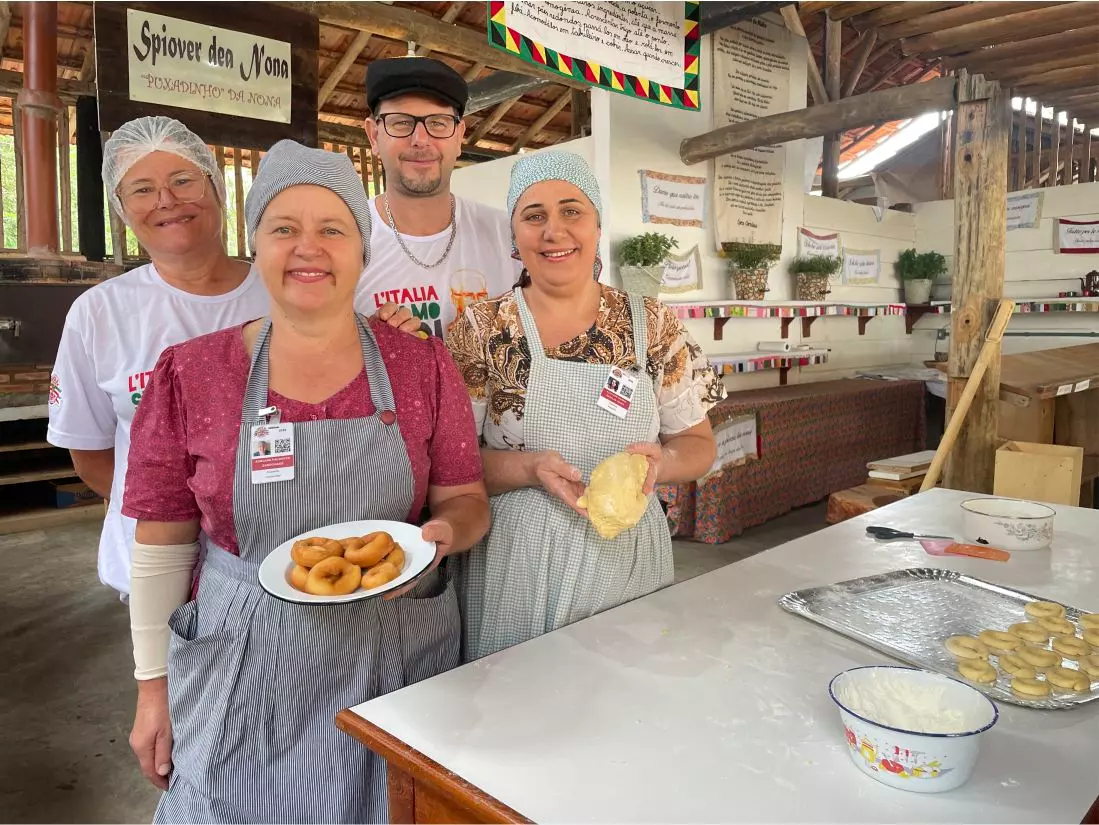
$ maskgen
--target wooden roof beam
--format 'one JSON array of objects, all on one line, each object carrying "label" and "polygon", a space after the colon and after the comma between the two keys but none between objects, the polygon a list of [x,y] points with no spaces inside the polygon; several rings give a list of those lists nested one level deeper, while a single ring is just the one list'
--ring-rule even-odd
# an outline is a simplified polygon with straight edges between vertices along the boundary
[{"label": "wooden roof beam", "polygon": [[346,74],[366,47],[372,38],[373,34],[363,31],[358,31],[344,53],[323,83],[318,94],[318,110],[322,107],[336,88],[338,83]]},{"label": "wooden roof beam", "polygon": [[[807,46],[807,76],[809,89],[814,103],[819,105],[829,100],[813,51]],[[805,38],[805,31],[798,13],[791,5],[781,8],[781,14],[789,31],[793,34]]]},{"label": "wooden roof beam", "polygon": [[1099,58],[1099,42],[1052,50],[1048,53],[1022,56],[1009,60],[1001,60],[983,64],[981,70],[982,74],[1001,73],[1014,73],[1021,70],[1044,71],[1089,63]]},{"label": "wooden roof beam", "polygon": [[814,15],[826,10],[830,7],[839,5],[839,2],[801,2],[798,6],[797,12],[800,16],[805,17]]},{"label": "wooden roof beam", "polygon": [[849,97],[856,87],[865,69],[872,50],[876,44],[878,35],[876,30],[871,30],[864,35],[865,41],[860,47],[853,64],[843,84],[842,97]]},{"label": "wooden roof beam", "polygon": [[853,17],[857,15],[864,14],[892,4],[884,2],[840,2],[828,8],[827,13],[828,17],[833,20],[840,21]]},{"label": "wooden roof beam", "polygon": [[[449,24],[454,22],[460,15],[464,9],[464,2],[452,2],[440,18],[441,22]],[[435,54],[433,50],[422,46],[417,49],[417,55],[421,57],[429,57]]]},{"label": "wooden roof beam", "polygon": [[852,22],[857,28],[868,27],[882,27],[949,8],[962,5],[958,2],[892,2],[876,10],[855,17]]},{"label": "wooden roof beam", "polygon": [[1099,49],[1099,24],[1097,24],[1020,41],[971,51],[955,56],[944,57],[942,62],[945,69],[966,68],[970,70],[980,70],[989,65],[1000,63],[1008,63],[1025,58],[1044,58],[1059,54],[1065,49],[1082,46]]},{"label": "wooden roof beam", "polygon": [[1019,63],[1013,66],[1001,65],[989,67],[982,72],[987,76],[994,77],[1010,85],[1020,78],[1038,76],[1054,71],[1069,69],[1092,68],[1096,74],[1097,86],[1099,86],[1099,51],[1088,55],[1065,57],[1040,63]]},{"label": "wooden roof beam", "polygon": [[0,2],[0,53],[2,53],[3,46],[10,28],[12,13],[9,2]]},{"label": "wooden roof beam", "polygon": [[969,51],[992,44],[1019,41],[1063,31],[1088,19],[1081,10],[1080,4],[1068,2],[1048,5],[1040,9],[1036,9],[933,32],[915,37],[902,39],[901,46],[905,54],[922,56],[926,58]]},{"label": "wooden roof beam", "polygon": [[685,164],[692,165],[712,158],[747,149],[840,132],[883,122],[914,117],[930,111],[942,111],[955,107],[955,78],[940,78],[927,82],[859,95],[809,108],[787,112],[730,125],[684,140],[680,147],[680,157]]},{"label": "wooden roof beam", "polygon": [[536,91],[553,84],[549,81],[523,74],[522,75],[504,71],[498,71],[469,85],[469,99],[466,109],[467,116],[495,106],[506,100]]},{"label": "wooden roof beam", "polygon": [[281,2],[277,4],[317,17],[322,23],[366,32],[400,42],[412,41],[423,47],[472,62],[484,62],[487,66],[551,79],[558,83],[576,88],[587,88],[587,84],[567,78],[552,71],[529,63],[493,47],[488,43],[484,32],[451,23],[445,23],[427,14],[379,2],[361,3],[345,0],[341,2]]},{"label": "wooden roof beam", "polygon": [[514,154],[531,142],[571,100],[571,89],[565,88],[557,99],[511,146],[509,151]]},{"label": "wooden roof beam", "polygon": [[[77,80],[71,80],[59,77],[57,81],[57,94],[63,103],[71,105],[75,103],[77,97],[84,96],[96,96],[96,84]],[[0,96],[16,97],[23,88],[23,73],[6,70],[0,70]]]},{"label": "wooden roof beam", "polygon": [[512,106],[519,102],[522,96],[517,96],[499,103],[494,110],[481,120],[473,130],[467,135],[466,140],[468,144],[474,145],[487,136],[490,131],[503,117]]},{"label": "wooden roof beam", "polygon": [[1013,83],[1017,90],[1017,94],[1022,93],[1030,94],[1035,90],[1048,90],[1054,94],[1058,88],[1070,87],[1086,87],[1090,85],[1099,88],[1099,68],[1093,65],[1081,67],[1054,70],[1033,75],[1027,75],[1017,79]]},{"label": "wooden roof beam", "polygon": [[883,40],[893,40],[930,33],[997,18],[1016,13],[1048,6],[1046,2],[994,2],[987,0],[983,2],[971,3],[925,14],[881,28],[879,34]]}]

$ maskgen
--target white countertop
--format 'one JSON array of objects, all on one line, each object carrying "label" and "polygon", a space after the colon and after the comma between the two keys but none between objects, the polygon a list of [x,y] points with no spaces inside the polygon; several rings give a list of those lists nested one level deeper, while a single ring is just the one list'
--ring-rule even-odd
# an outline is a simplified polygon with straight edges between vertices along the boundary
[{"label": "white countertop", "polygon": [[848,822],[1079,822],[1099,792],[1099,702],[1067,711],[1035,711],[1001,703],[999,723],[984,736],[978,767],[966,786],[940,795],[893,790],[861,774],[848,756],[837,711],[826,692],[830,677],[852,666],[891,662],[887,657],[781,609],[775,601],[787,591],[910,567],[943,567],[1099,612],[1099,511],[1059,506],[1052,550],[1013,554],[1009,563],[929,556],[914,541],[879,545],[863,533],[869,523],[933,533],[961,532],[958,502],[973,495],[936,489],[786,544],[357,707],[355,712],[535,822],[843,821]]}]

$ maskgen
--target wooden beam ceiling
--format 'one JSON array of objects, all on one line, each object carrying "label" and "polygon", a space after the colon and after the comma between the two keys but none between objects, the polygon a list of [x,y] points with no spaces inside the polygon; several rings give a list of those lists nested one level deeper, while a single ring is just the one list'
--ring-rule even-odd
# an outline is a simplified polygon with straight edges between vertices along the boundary
[{"label": "wooden beam ceiling", "polygon": [[864,71],[871,53],[877,41],[878,36],[876,30],[871,30],[862,36],[866,41],[861,45],[847,76],[843,83],[842,96],[846,97],[850,96],[856,87]]},{"label": "wooden beam ceiling", "polygon": [[[813,100],[818,105],[827,102],[828,98],[816,59],[811,48],[808,48],[807,61],[807,73],[809,90]],[[781,8],[781,14],[790,32],[803,38],[805,37],[805,31],[797,11],[791,5]]]},{"label": "wooden beam ceiling", "polygon": [[323,83],[318,94],[318,110],[322,108],[338,84],[366,47],[373,36],[370,32],[360,31],[355,34],[351,43]]},{"label": "wooden beam ceiling", "polygon": [[1080,4],[1069,2],[1048,5],[1044,8],[1012,14],[989,20],[972,23],[901,40],[901,47],[904,53],[910,55],[919,55],[925,58],[970,51],[982,46],[1024,40],[1063,31],[1090,19],[1083,12]]},{"label": "wooden beam ceiling", "polygon": [[986,0],[921,15],[880,28],[879,35],[883,40],[893,40],[940,31],[1021,12],[1045,7],[1050,4],[1043,2],[994,2]]},{"label": "wooden beam ceiling", "polygon": [[945,9],[962,5],[958,2],[891,2],[876,10],[858,16],[852,21],[857,28],[883,27]]},{"label": "wooden beam ceiling", "polygon": [[538,136],[538,135],[549,123],[571,100],[571,89],[565,87],[557,99],[510,147],[510,151],[514,153],[523,148]]},{"label": "wooden beam ceiling", "polygon": [[826,12],[829,18],[833,20],[840,21],[853,17],[857,15],[864,14],[892,4],[884,2],[841,2],[829,7]]},{"label": "wooden beam ceiling", "polygon": [[1024,59],[1040,59],[1059,54],[1064,50],[1081,46],[1095,48],[1099,48],[1099,24],[1096,24],[1016,42],[979,49],[955,56],[945,56],[942,62],[945,69],[967,68],[972,71],[981,71],[987,66],[1000,63],[1010,63]]},{"label": "wooden beam ceiling", "polygon": [[986,76],[994,77],[1010,85],[1021,78],[1037,76],[1050,72],[1067,69],[1092,68],[1095,73],[1096,82],[1099,87],[1099,50],[1086,55],[1078,56],[1069,56],[1038,63],[1028,63],[1020,62],[1013,66],[1000,64],[986,68],[982,73]]},{"label": "wooden beam ceiling", "polygon": [[503,117],[512,106],[519,102],[520,97],[516,96],[497,105],[495,109],[479,122],[475,128],[467,135],[466,140],[467,143],[474,145],[484,138],[489,132]]},{"label": "wooden beam ceiling", "polygon": [[474,62],[482,62],[489,66],[515,72],[549,78],[559,83],[578,88],[587,88],[585,84],[571,80],[547,69],[531,64],[489,45],[484,32],[458,25],[445,23],[427,14],[379,2],[365,3],[345,2],[282,2],[278,4],[316,17],[323,23],[366,32],[400,42],[413,41],[419,46]]},{"label": "wooden beam ceiling", "polygon": [[1058,89],[1074,86],[1081,86],[1086,87],[1089,83],[1099,87],[1099,68],[1092,65],[1088,66],[1054,70],[1033,75],[1027,75],[1012,82],[1018,93],[1032,94],[1044,90],[1054,94]]}]

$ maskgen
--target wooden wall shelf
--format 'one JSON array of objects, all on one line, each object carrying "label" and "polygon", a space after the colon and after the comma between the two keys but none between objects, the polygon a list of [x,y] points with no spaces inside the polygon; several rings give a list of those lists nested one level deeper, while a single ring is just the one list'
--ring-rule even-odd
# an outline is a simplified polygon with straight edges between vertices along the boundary
[{"label": "wooden wall shelf", "polygon": [[802,367],[827,363],[829,350],[793,350],[788,352],[754,352],[714,356],[709,359],[711,364],[722,375],[744,374],[753,372],[769,370],[779,370],[779,385],[786,385],[789,370],[794,367]]},{"label": "wooden wall shelf", "polygon": [[722,341],[724,325],[732,318],[781,319],[781,338],[788,338],[790,324],[796,319],[801,319],[803,337],[808,337],[813,321],[820,317],[858,317],[859,335],[864,335],[867,325],[872,318],[884,315],[903,316],[906,310],[904,304],[864,304],[821,302],[766,303],[762,302],[666,302],[680,319],[693,319],[712,318],[714,322],[714,340]]}]

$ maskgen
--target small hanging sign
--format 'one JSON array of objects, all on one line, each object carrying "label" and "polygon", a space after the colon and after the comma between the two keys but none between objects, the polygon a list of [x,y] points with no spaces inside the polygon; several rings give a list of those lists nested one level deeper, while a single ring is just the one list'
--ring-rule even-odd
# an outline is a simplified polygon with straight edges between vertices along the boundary
[{"label": "small hanging sign", "polygon": [[1080,254],[1099,253],[1099,221],[1079,221],[1063,218],[1059,218],[1057,222],[1057,244],[1059,253],[1074,254]]},{"label": "small hanging sign", "polygon": [[664,293],[681,293],[702,289],[702,280],[700,254],[697,244],[691,250],[681,255],[670,254],[663,263],[663,273],[660,291]]}]

